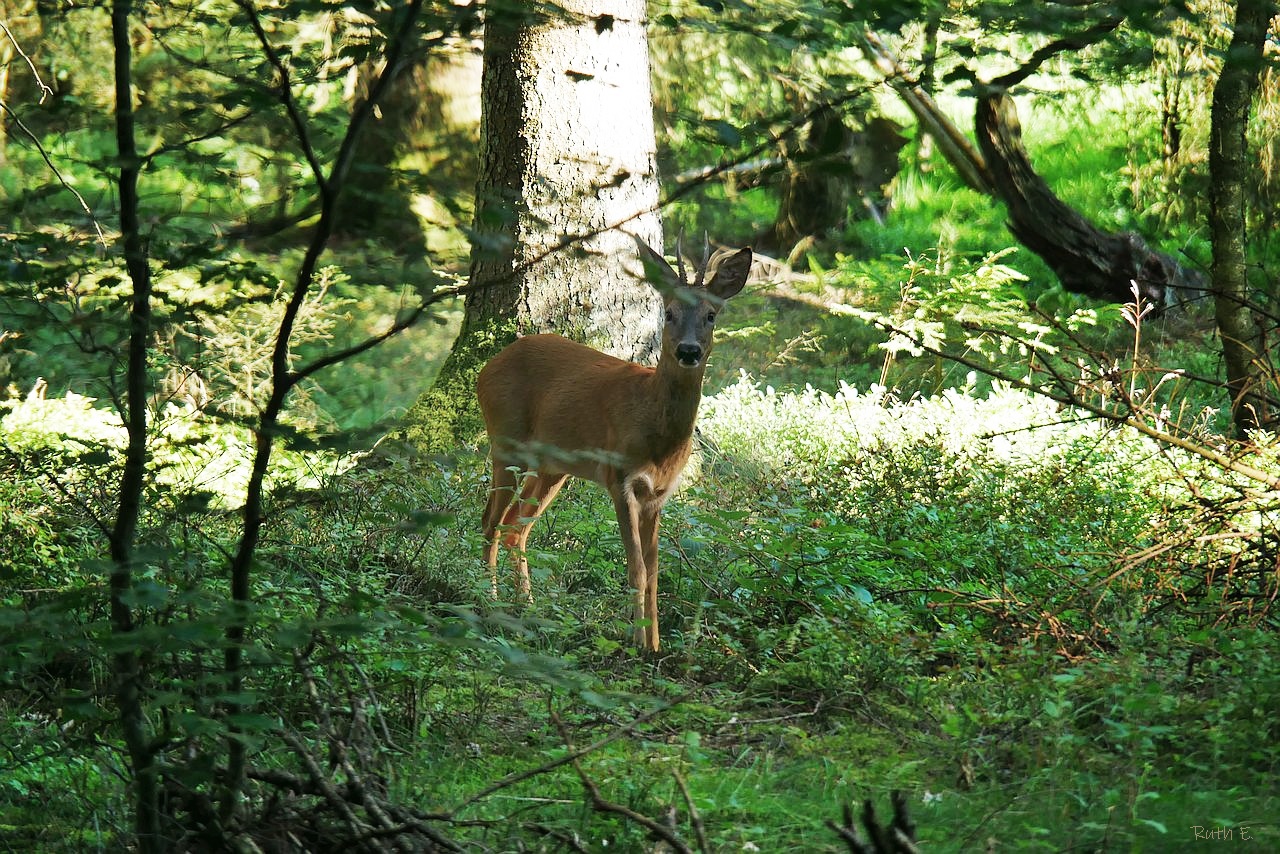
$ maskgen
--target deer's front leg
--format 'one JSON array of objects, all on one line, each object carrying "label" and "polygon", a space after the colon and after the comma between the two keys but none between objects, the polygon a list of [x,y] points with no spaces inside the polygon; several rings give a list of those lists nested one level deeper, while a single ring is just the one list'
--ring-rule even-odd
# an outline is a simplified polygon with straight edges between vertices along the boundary
[{"label": "deer's front leg", "polygon": [[645,627],[639,624],[645,617],[645,599],[647,587],[647,573],[641,534],[640,504],[629,483],[624,482],[612,488],[614,503],[622,541],[626,554],[628,583],[632,596],[632,619],[635,626],[634,642],[642,649],[647,647],[648,641]]},{"label": "deer's front leg", "polygon": [[657,652],[660,647],[658,617],[658,550],[660,519],[658,506],[651,504],[642,508],[640,514],[640,537],[643,549],[643,558],[645,566],[644,616],[647,621],[648,640],[647,645],[651,651]]}]

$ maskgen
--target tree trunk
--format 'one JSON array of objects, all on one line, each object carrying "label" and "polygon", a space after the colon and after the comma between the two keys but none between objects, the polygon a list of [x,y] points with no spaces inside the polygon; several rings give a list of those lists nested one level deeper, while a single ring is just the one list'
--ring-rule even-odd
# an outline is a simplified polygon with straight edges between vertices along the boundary
[{"label": "tree trunk", "polygon": [[120,226],[123,254],[132,289],[122,411],[128,439],[118,492],[116,516],[109,538],[112,565],[109,578],[109,600],[114,649],[112,660],[115,694],[132,777],[135,844],[142,853],[161,851],[158,772],[145,706],[145,670],[138,654],[137,623],[133,608],[136,535],[142,511],[147,462],[147,403],[150,387],[148,352],[152,331],[152,281],[139,212],[138,180],[141,166],[135,136],[132,46],[130,35],[132,8],[131,0],[116,0],[111,9],[113,56]]},{"label": "tree trunk", "polygon": [[1059,199],[1033,167],[1021,139],[1021,130],[1013,99],[1001,90],[980,97],[976,113],[976,133],[997,196],[1005,203],[1009,215],[1008,228],[1018,241],[1041,257],[1057,275],[1066,290],[1120,303],[1132,301],[1135,284],[1142,298],[1163,307],[1176,289],[1200,290],[1203,286],[1199,273],[1182,267],[1175,259],[1150,247],[1137,232],[1109,233],[1097,229],[1077,211]]},{"label": "tree trunk", "polygon": [[847,152],[851,148],[853,133],[836,110],[828,106],[817,110],[810,122],[807,134],[799,140],[794,151],[785,149],[786,169],[780,193],[778,211],[771,233],[764,240],[786,254],[803,242],[807,244],[844,223],[853,193],[853,173]]},{"label": "tree trunk", "polygon": [[[424,105],[422,76],[429,55],[424,47],[394,79],[364,137],[350,174],[348,184],[336,212],[335,233],[348,238],[372,238],[376,236],[397,243],[406,253],[422,258],[424,247],[411,245],[415,241],[421,244],[422,234],[412,210],[413,190],[396,167],[421,123]],[[369,84],[381,75],[383,70],[367,62],[360,71],[356,109],[367,100]]]},{"label": "tree trunk", "polygon": [[1263,360],[1266,355],[1262,325],[1250,306],[1249,286],[1247,282],[1244,187],[1250,175],[1246,131],[1252,98],[1257,87],[1269,21],[1275,12],[1275,4],[1264,0],[1238,0],[1233,36],[1212,99],[1209,160],[1210,170],[1210,226],[1213,249],[1212,282],[1217,323],[1222,342],[1224,362],[1231,399],[1233,426],[1239,436],[1266,423]]},{"label": "tree trunk", "polygon": [[462,331],[435,384],[408,413],[402,436],[421,450],[440,451],[474,439],[482,430],[474,397],[474,379],[484,361],[517,335],[554,330],[627,359],[647,360],[653,354],[657,338],[657,301],[651,289],[637,281],[639,266],[630,232],[657,248],[661,247],[655,143],[643,1],[639,0],[571,0],[551,13],[530,6],[491,11],[486,21],[482,91],[481,154],[470,283],[478,289],[468,297]]},{"label": "tree trunk", "polygon": [[[458,38],[443,44],[424,45],[396,77],[364,137],[337,212],[337,234],[347,237],[380,239],[399,245],[406,264],[418,264],[428,252],[434,264],[441,265],[443,255],[456,260],[464,225],[439,198],[461,198],[475,188],[477,169],[480,67],[479,40]],[[356,106],[367,99],[367,86],[381,71],[371,64],[362,69]]]},{"label": "tree trunk", "polygon": [[859,129],[852,129],[837,109],[827,106],[814,112],[807,133],[793,151],[787,151],[787,163],[774,225],[763,240],[782,251],[791,253],[831,230],[842,227],[849,221],[872,218],[881,223],[888,204],[887,188],[899,171],[899,154],[907,142],[896,122],[881,116],[862,116]]},{"label": "tree trunk", "polygon": [[1002,200],[1009,211],[1009,230],[1022,244],[1045,260],[1066,290],[1116,302],[1132,301],[1135,282],[1144,299],[1165,306],[1177,290],[1200,291],[1204,288],[1203,276],[1150,246],[1135,232],[1114,234],[1101,231],[1055,195],[1044,179],[1035,172],[1022,141],[1017,113],[1007,88],[1020,82],[1057,54],[1094,44],[1114,31],[1122,19],[1107,17],[1081,33],[1065,36],[1037,50],[1025,64],[988,85],[990,91],[978,99],[975,125],[980,150],[975,150],[919,84],[913,83],[882,41],[870,31],[863,38],[863,47],[874,64],[917,117],[921,130],[937,136],[940,150],[969,187]]}]

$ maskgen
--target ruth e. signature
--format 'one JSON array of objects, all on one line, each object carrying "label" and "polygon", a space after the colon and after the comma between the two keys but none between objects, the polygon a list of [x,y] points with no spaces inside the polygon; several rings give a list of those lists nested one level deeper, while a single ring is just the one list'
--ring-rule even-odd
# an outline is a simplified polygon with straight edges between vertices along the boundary
[{"label": "ruth e. signature", "polygon": [[1252,835],[1250,826],[1245,825],[1235,826],[1219,826],[1209,827],[1194,825],[1191,829],[1196,840],[1217,841],[1230,841],[1251,842],[1257,840]]}]

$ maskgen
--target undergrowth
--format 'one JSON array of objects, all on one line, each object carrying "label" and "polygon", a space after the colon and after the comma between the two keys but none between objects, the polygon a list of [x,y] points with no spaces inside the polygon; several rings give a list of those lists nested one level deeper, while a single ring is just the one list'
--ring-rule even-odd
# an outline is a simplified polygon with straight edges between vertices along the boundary
[{"label": "undergrowth", "polygon": [[[451,832],[498,850],[572,835],[589,848],[642,849],[645,833],[629,822],[583,810],[584,776],[613,801],[653,816],[676,804],[683,833],[695,811],[716,850],[835,850],[824,824],[845,800],[905,790],[930,851],[996,846],[1158,850],[1190,840],[1191,826],[1230,826],[1274,842],[1277,829],[1257,822],[1274,811],[1280,737],[1267,710],[1277,704],[1276,643],[1266,620],[1215,626],[1210,605],[1188,610],[1177,593],[1205,555],[1176,541],[1156,560],[1115,573],[1120,560],[1157,544],[1186,504],[1178,474],[1188,462],[1102,423],[1070,419],[1047,402],[1007,388],[900,400],[884,389],[778,392],[744,378],[705,401],[696,473],[663,514],[663,658],[647,663],[627,651],[622,553],[606,496],[590,485],[574,485],[537,526],[530,546],[536,603],[524,609],[489,602],[476,520],[485,485],[484,460],[473,454],[424,462],[385,456],[309,467],[319,488],[278,496],[260,564],[256,654],[261,733],[306,733],[323,697],[337,719],[377,721],[360,739],[378,748],[360,772],[385,775],[389,796],[450,817]],[[114,454],[112,430],[85,415],[82,400],[31,400],[12,406],[5,419],[7,528],[25,538],[5,581],[6,784],[0,791],[0,820],[49,851],[110,842],[120,823],[119,753],[92,744],[97,722],[112,713],[100,696],[102,615],[84,609],[78,590],[93,582],[91,550],[76,533],[90,504],[49,514],[50,489],[87,496],[100,487],[63,478],[60,454]],[[153,539],[151,587],[165,636],[196,641],[206,652],[158,640],[156,697],[185,710],[174,721],[193,745],[218,731],[216,710],[201,701],[218,636],[219,552],[230,531],[210,507],[179,502],[156,505],[151,530],[180,514],[189,537]],[[83,414],[60,423],[86,425],[37,442],[33,408],[56,405]],[[612,734],[614,741],[571,764],[556,764],[566,751]],[[265,746],[254,762],[284,770],[295,760]],[[53,655],[22,642],[54,630],[63,638]],[[550,766],[469,804],[496,779]],[[63,567],[59,584],[31,582],[55,562]],[[33,830],[53,822],[58,838]]]}]

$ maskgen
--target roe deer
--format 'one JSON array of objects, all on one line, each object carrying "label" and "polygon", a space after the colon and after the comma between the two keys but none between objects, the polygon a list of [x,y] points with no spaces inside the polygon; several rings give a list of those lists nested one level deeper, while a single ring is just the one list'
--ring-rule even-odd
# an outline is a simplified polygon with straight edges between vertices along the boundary
[{"label": "roe deer", "polygon": [[[716,316],[724,301],[742,291],[753,259],[750,248],[705,255],[690,286],[677,241],[678,274],[658,253],[636,238],[648,282],[664,297],[665,313],[661,355],[656,369],[621,360],[551,333],[518,338],[487,363],[478,376],[477,393],[491,444],[492,481],[483,521],[486,557],[496,597],[499,541],[514,555],[517,595],[530,599],[530,584],[525,547],[532,523],[542,514],[570,475],[595,481],[606,487],[612,497],[626,557],[637,647],[655,652],[660,648],[657,603],[659,511],[676,486],[690,454],[693,428]],[[518,472],[530,472],[516,495]]]}]

